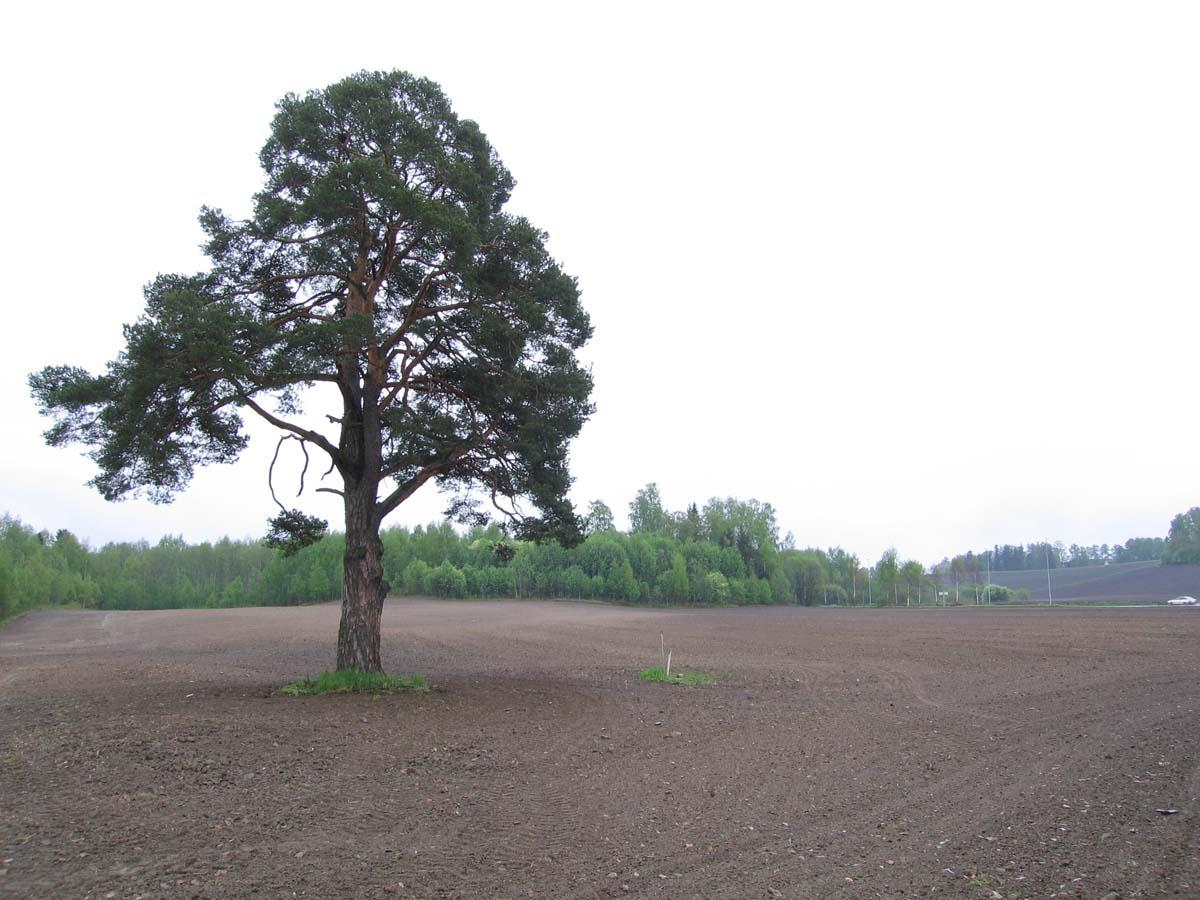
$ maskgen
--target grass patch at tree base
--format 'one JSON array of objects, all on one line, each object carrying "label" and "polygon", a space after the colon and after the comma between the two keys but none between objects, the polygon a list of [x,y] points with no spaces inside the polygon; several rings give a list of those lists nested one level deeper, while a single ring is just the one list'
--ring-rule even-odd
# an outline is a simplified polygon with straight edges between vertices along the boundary
[{"label": "grass patch at tree base", "polygon": [[347,669],[325,672],[315,677],[307,676],[284,685],[276,693],[292,696],[358,692],[363,693],[376,693],[427,692],[429,688],[421,675],[412,675],[404,678],[357,670]]},{"label": "grass patch at tree base", "polygon": [[661,682],[672,684],[693,685],[711,684],[729,677],[729,673],[721,672],[675,672],[668,674],[664,667],[653,667],[642,670],[638,675],[639,680]]}]

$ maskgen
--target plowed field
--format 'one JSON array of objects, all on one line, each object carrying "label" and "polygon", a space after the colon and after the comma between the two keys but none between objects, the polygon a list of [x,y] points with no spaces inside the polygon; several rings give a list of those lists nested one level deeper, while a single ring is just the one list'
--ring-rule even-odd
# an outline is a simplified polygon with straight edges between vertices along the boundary
[{"label": "plowed field", "polygon": [[[895,897],[1200,896],[1200,609],[857,610],[793,609],[647,610],[561,603],[390,601],[385,612],[384,658],[391,673],[423,672],[435,690],[425,695],[292,697],[272,695],[271,686],[331,666],[337,607],[148,612],[52,612],[29,615],[0,631],[0,895],[7,897]],[[690,687],[639,682],[635,672],[659,662],[660,633],[673,651],[673,668],[729,672],[718,684]]]}]

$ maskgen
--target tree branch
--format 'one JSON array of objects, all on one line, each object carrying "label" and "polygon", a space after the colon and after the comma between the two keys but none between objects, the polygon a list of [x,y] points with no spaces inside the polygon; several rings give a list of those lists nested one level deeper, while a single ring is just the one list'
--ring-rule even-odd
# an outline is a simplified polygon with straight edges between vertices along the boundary
[{"label": "tree branch", "polygon": [[269,240],[280,244],[291,245],[302,244],[323,238],[335,233],[338,228],[334,227],[315,234],[303,237],[289,238],[278,235],[272,236]]},{"label": "tree branch", "polygon": [[274,501],[278,505],[282,512],[286,514],[287,510],[277,498],[273,486],[273,471],[281,448],[285,440],[289,439],[289,435],[280,436],[268,471],[268,482],[269,490]]},{"label": "tree branch", "polygon": [[447,274],[450,270],[444,266],[438,266],[432,268],[427,272],[409,304],[408,310],[399,326],[385,339],[379,345],[380,351],[386,354],[408,331],[417,319],[427,317],[437,312],[439,308],[427,309],[422,313],[422,303],[429,289],[440,275]]},{"label": "tree branch", "polygon": [[286,441],[294,440],[299,441],[305,462],[300,475],[300,486],[296,497],[302,496],[305,476],[310,463],[310,458],[306,447],[307,439],[291,434],[285,434],[279,438],[268,472],[268,484],[272,498],[284,513],[289,512],[278,500],[273,487],[273,473],[281,448]]},{"label": "tree branch", "polygon": [[303,272],[292,272],[269,276],[261,279],[257,282],[232,292],[232,296],[246,296],[258,293],[269,285],[283,281],[300,281],[316,277],[328,277],[343,281],[347,281],[345,273],[323,270],[312,270]]},{"label": "tree branch", "polygon": [[277,417],[263,408],[250,396],[243,391],[239,395],[239,401],[254,411],[261,417],[276,427],[294,434],[301,438],[312,442],[328,454],[336,465],[340,465],[342,458],[340,451],[327,439],[317,432],[305,429]]},{"label": "tree branch", "polygon": [[425,467],[414,476],[398,486],[394,491],[377,504],[378,520],[381,521],[403,502],[413,495],[416,491],[431,478],[443,471],[448,467],[458,461],[468,453],[468,448],[458,448],[448,454],[445,459]]}]

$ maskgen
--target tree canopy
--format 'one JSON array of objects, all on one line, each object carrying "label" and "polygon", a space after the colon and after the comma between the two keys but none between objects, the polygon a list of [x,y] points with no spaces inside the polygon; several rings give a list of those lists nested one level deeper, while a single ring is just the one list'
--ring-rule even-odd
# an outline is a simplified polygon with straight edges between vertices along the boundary
[{"label": "tree canopy", "polygon": [[663,508],[659,490],[656,483],[650,482],[639,491],[629,505],[630,531],[636,534],[667,534],[671,532],[673,525],[671,518]]},{"label": "tree canopy", "polygon": [[1200,507],[1193,507],[1187,511],[1178,514],[1172,519],[1162,560],[1169,564],[1200,563]]},{"label": "tree canopy", "polygon": [[592,500],[589,505],[585,525],[588,534],[615,530],[614,517],[610,507],[601,500]]}]

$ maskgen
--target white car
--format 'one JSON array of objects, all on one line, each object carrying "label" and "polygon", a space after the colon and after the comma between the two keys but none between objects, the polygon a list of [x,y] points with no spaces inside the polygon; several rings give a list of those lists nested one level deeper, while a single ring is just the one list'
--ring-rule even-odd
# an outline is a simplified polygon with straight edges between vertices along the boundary
[{"label": "white car", "polygon": [[1190,606],[1197,605],[1200,601],[1193,597],[1185,595],[1169,600],[1167,605],[1182,606]]}]

